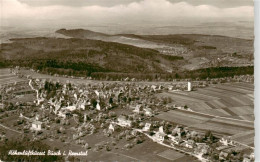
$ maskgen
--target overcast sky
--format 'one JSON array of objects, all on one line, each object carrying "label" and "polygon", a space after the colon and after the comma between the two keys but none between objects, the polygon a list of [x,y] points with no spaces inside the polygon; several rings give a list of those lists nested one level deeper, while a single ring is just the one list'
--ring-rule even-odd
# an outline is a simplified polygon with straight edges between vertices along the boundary
[{"label": "overcast sky", "polygon": [[72,23],[78,25],[79,27],[88,24],[97,24],[101,25],[106,23],[129,24],[139,24],[143,22],[168,24],[170,25],[175,21],[189,22],[191,20],[202,21],[232,21],[236,20],[241,21],[252,21],[254,17],[253,0],[0,0],[1,6],[0,20],[2,26],[38,26],[36,25],[47,26],[61,24],[65,26]]},{"label": "overcast sky", "polygon": [[[33,6],[46,6],[55,5],[74,6],[94,5],[96,5],[110,7],[115,5],[124,4],[128,4],[134,2],[139,2],[142,0],[19,0],[19,1],[27,4]],[[210,5],[222,8],[234,7],[241,6],[253,6],[253,0],[168,0],[169,2],[174,3],[183,2],[187,2],[193,5]]]}]

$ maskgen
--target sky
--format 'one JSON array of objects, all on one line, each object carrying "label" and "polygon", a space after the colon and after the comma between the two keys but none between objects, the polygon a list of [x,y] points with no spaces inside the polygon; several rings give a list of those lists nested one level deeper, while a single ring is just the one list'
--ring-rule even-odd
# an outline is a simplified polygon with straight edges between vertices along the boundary
[{"label": "sky", "polygon": [[[115,5],[124,4],[128,4],[134,2],[139,2],[143,0],[19,0],[19,1],[27,4],[33,6],[48,6],[55,5],[72,6],[97,5],[101,6],[110,7]],[[169,2],[174,3],[183,2],[187,2],[193,5],[210,5],[222,8],[234,7],[241,6],[253,6],[253,0],[168,0]]]},{"label": "sky", "polygon": [[1,6],[0,18],[1,26],[25,26],[38,27],[63,26],[65,27],[73,24],[79,27],[89,24],[103,25],[104,24],[154,24],[171,25],[178,22],[178,25],[184,24],[188,24],[191,22],[221,22],[244,21],[253,21],[254,17],[254,12],[253,1],[249,0],[0,0]]}]

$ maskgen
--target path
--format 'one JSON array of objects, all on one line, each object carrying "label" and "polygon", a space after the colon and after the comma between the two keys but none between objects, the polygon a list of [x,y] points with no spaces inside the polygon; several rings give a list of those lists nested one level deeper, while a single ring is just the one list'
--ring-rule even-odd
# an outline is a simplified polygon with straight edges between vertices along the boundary
[{"label": "path", "polygon": [[0,125],[0,126],[11,131],[13,131],[17,133],[21,134],[23,133],[16,130],[10,128],[1,124]]}]

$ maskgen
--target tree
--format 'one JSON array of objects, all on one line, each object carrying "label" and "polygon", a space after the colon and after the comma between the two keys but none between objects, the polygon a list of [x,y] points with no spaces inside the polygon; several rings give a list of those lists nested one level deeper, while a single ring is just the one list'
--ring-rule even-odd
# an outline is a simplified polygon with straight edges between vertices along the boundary
[{"label": "tree", "polygon": [[112,104],[113,102],[113,98],[111,96],[109,99],[109,104]]},{"label": "tree", "polygon": [[92,107],[93,106],[95,108],[96,108],[97,102],[93,97],[91,100]]}]

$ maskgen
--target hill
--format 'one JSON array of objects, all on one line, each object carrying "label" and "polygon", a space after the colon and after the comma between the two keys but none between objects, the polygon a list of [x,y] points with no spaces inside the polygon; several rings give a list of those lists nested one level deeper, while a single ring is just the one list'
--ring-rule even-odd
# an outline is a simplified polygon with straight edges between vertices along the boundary
[{"label": "hill", "polygon": [[97,40],[82,39],[70,38],[72,39],[52,38],[46,38],[40,37],[37,38],[11,39],[12,43],[1,44],[0,56],[2,61],[2,66],[15,65],[30,67],[37,69],[43,72],[48,72],[64,74],[83,75],[88,76],[95,72],[133,73],[166,73],[170,70],[178,70],[178,67],[185,63],[184,57],[161,55],[157,50],[143,48],[122,44],[110,42],[105,42]]},{"label": "hill", "polygon": [[137,47],[154,49],[160,52],[161,54],[179,56],[183,57],[187,62],[182,68],[188,70],[193,70],[203,68],[215,67],[220,66],[246,66],[253,65],[253,40],[242,39],[215,35],[182,34],[170,35],[142,35],[126,34],[110,35],[104,34],[82,29],[75,29],[69,30],[63,29],[55,32],[71,37],[75,38],[88,39],[100,40],[108,42],[116,42],[124,44],[132,45]]},{"label": "hill", "polygon": [[16,66],[29,67],[44,73],[74,76],[91,76],[98,79],[119,79],[127,77],[152,80],[157,79],[190,78],[224,77],[245,74],[253,74],[253,44],[252,40],[233,38],[221,36],[188,34],[178,35],[135,35],[131,34],[109,35],[97,32],[93,32],[88,30],[78,29],[70,30],[62,29],[55,32],[65,36],[65,38],[38,37],[32,38],[21,38],[11,39],[11,43],[4,43],[0,45],[0,67]]}]

